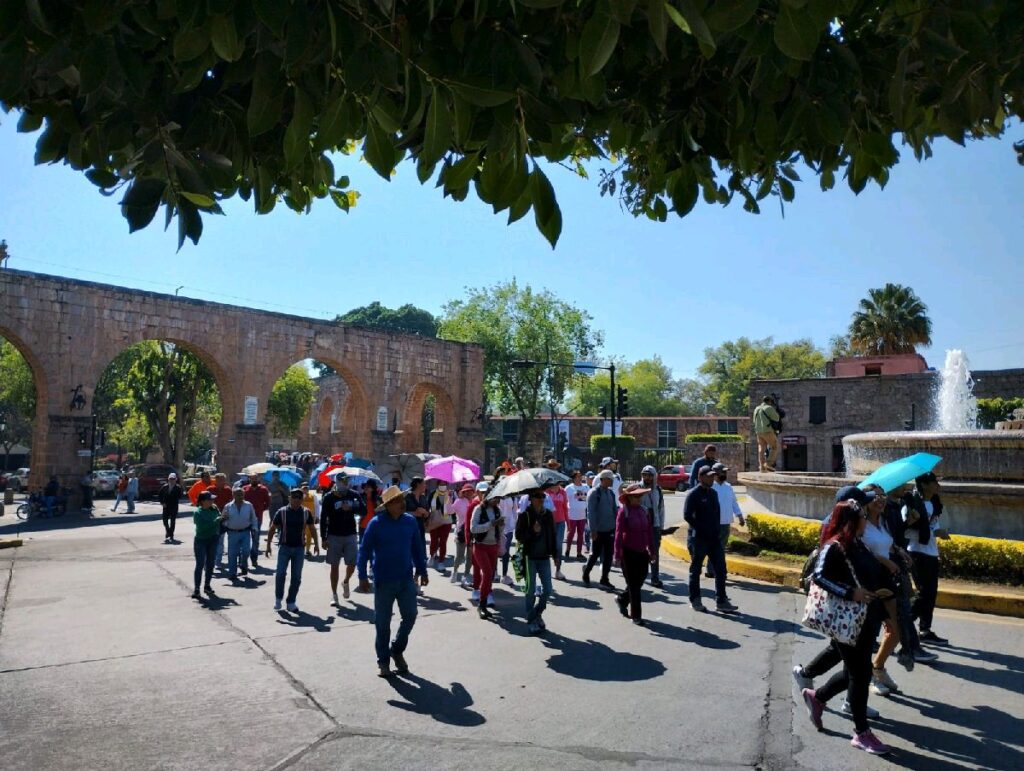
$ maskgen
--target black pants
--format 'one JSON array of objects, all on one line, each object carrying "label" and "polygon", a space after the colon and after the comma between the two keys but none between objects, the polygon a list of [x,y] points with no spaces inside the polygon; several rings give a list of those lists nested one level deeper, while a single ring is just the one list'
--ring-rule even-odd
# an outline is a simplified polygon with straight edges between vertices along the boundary
[{"label": "black pants", "polygon": [[166,538],[173,539],[178,511],[164,511],[162,514],[162,519],[165,530]]},{"label": "black pants", "polygon": [[[878,635],[884,611],[877,602],[871,604],[859,637],[854,645],[848,645],[831,640],[830,647],[834,647],[843,662],[843,669],[835,674],[822,686],[815,690],[816,698],[824,703],[846,689],[856,732],[860,733],[869,728],[866,713],[869,687],[872,675],[872,658],[874,643]],[[805,675],[810,674],[807,668],[804,668]]]},{"label": "black pants", "polygon": [[691,603],[701,601],[700,584],[701,569],[706,557],[714,568],[715,574],[714,578],[715,582],[717,602],[722,603],[728,600],[725,587],[726,571],[724,552],[716,533],[714,538],[688,538],[688,549],[690,553],[689,586],[689,599]]},{"label": "black pants", "polygon": [[614,557],[614,530],[604,532],[595,532],[591,534],[592,539],[591,552],[583,572],[584,577],[588,579],[592,570],[598,559],[602,560],[602,580],[607,582]]},{"label": "black pants", "polygon": [[216,547],[220,537],[219,535],[212,538],[204,539],[194,538],[194,547],[195,566],[194,573],[194,587],[198,592],[201,578],[205,569],[205,586],[210,586],[215,560]]},{"label": "black pants", "polygon": [[802,667],[804,676],[810,678],[817,678],[823,675],[837,665],[842,661],[842,657],[837,646],[831,640],[827,645],[812,659],[810,663]]},{"label": "black pants", "polygon": [[913,576],[918,592],[918,596],[911,608],[912,617],[919,620],[919,624],[922,631],[931,629],[933,614],[936,602],[938,585],[939,561],[937,557],[911,551]]},{"label": "black pants", "polygon": [[642,612],[641,589],[647,576],[650,562],[647,552],[624,549],[622,557],[622,571],[625,579],[626,587],[618,596],[618,603],[625,608],[628,602],[630,617],[635,620],[642,620]]}]

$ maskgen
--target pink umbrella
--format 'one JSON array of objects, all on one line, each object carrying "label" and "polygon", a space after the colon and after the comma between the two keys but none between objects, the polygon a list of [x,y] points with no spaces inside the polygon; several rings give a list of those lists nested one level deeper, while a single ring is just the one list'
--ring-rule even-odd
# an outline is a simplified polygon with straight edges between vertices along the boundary
[{"label": "pink umbrella", "polygon": [[450,483],[475,481],[480,478],[480,471],[479,466],[471,461],[455,456],[447,456],[427,461],[425,465],[425,476],[431,478]]}]

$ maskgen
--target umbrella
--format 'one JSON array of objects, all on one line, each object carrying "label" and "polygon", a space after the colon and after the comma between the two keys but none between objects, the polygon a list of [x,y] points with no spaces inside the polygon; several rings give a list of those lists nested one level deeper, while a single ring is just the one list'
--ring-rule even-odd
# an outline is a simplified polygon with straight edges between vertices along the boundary
[{"label": "umbrella", "polygon": [[863,489],[870,484],[878,485],[887,493],[924,474],[931,472],[942,459],[940,456],[926,453],[916,453],[916,454],[885,464],[874,471],[857,486]]},{"label": "umbrella", "polygon": [[278,470],[278,466],[272,463],[264,462],[252,464],[242,469],[240,473],[246,475],[261,475],[268,471]]},{"label": "umbrella", "polygon": [[302,481],[301,475],[296,472],[289,469],[281,469],[276,467],[263,473],[263,479],[267,482],[272,481],[272,474],[275,472],[279,473],[280,481],[289,487],[297,487]]},{"label": "umbrella", "polygon": [[405,483],[417,476],[421,477],[425,475],[424,462],[441,457],[435,454],[423,453],[404,453],[406,454],[390,455],[374,468],[380,477],[389,479],[393,473],[398,472]]},{"label": "umbrella", "polygon": [[347,466],[365,469],[372,469],[374,465],[372,460],[363,458],[357,458],[353,457],[347,461]]},{"label": "umbrella", "polygon": [[448,456],[431,460],[425,463],[425,476],[449,483],[468,482],[480,479],[480,471],[479,466],[471,461],[455,456]]},{"label": "umbrella", "polygon": [[332,484],[337,475],[344,473],[348,477],[351,484],[361,485],[371,480],[383,486],[382,480],[372,471],[355,467],[342,467],[332,469],[321,475],[321,481],[325,478],[329,479]]},{"label": "umbrella", "polygon": [[521,493],[554,484],[571,481],[569,477],[557,471],[551,469],[538,467],[524,469],[508,476],[504,476],[492,489],[488,495],[488,499],[504,497]]}]

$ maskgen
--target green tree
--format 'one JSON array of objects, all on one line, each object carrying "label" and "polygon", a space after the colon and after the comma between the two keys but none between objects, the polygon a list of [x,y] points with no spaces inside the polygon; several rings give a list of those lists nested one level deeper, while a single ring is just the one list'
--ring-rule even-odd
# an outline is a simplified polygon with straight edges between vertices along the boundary
[{"label": "green tree", "polygon": [[543,160],[577,168],[590,159],[601,167],[600,192],[619,196],[627,211],[657,220],[686,215],[698,201],[725,204],[737,198],[754,213],[768,197],[791,202],[801,172],[816,175],[825,190],[840,176],[858,193],[871,181],[884,185],[899,159],[894,137],[923,159],[938,136],[956,141],[1004,134],[1009,116],[1024,117],[1024,73],[1019,62],[1024,21],[1018,2],[799,0],[715,0],[520,0],[516,2],[313,0],[238,2],[32,2],[0,4],[0,108],[21,110],[20,130],[38,131],[36,163],[67,162],[107,193],[117,192],[131,231],[148,226],[163,205],[168,223],[177,217],[179,241],[201,237],[204,214],[221,213],[220,201],[239,195],[263,215],[280,202],[298,212],[327,197],[346,212],[355,200],[349,178],[335,167],[361,169],[349,156],[361,149],[368,166],[386,179],[408,155],[422,183],[435,179],[445,196],[461,202],[470,191],[514,222],[533,210],[535,224],[553,244],[561,231],[562,217]]},{"label": "green tree", "polygon": [[1006,398],[993,397],[995,398],[981,398],[977,400],[978,406],[978,427],[984,429],[993,429],[996,422],[1012,419],[1012,415],[1015,410],[1024,409],[1024,397]]},{"label": "green tree", "polygon": [[495,406],[505,414],[517,414],[525,421],[533,419],[550,403],[561,404],[569,387],[583,377],[566,367],[515,369],[511,363],[517,360],[547,361],[568,364],[590,357],[603,340],[602,334],[591,328],[591,317],[587,312],[576,308],[547,291],[537,292],[528,286],[521,288],[514,279],[486,289],[467,288],[465,298],[452,301],[444,306],[439,328],[439,337],[446,339],[480,344],[484,350],[485,407]]},{"label": "green tree", "polygon": [[829,338],[829,358],[833,359],[850,357],[856,355],[852,342],[848,334],[842,335],[835,335]]},{"label": "green tree", "polygon": [[[616,360],[616,385],[629,389],[630,414],[634,416],[667,416],[699,414],[702,410],[702,386],[694,381],[674,379],[671,369],[657,356],[630,363]],[[577,384],[569,401],[570,408],[575,415],[597,416],[600,406],[609,406],[610,394],[610,373],[598,370],[593,376],[582,380]]]},{"label": "green tree", "polygon": [[390,309],[375,301],[368,305],[356,308],[336,317],[336,321],[387,331],[414,334],[431,338],[437,338],[438,321],[430,312],[407,303],[396,309]]},{"label": "green tree", "polygon": [[315,398],[317,387],[302,364],[294,364],[284,374],[274,385],[267,405],[267,415],[276,436],[293,436],[297,434],[301,422],[308,412]]},{"label": "green tree", "polygon": [[123,403],[115,406],[118,410],[119,419],[107,431],[108,441],[114,443],[118,449],[118,466],[123,464],[123,453],[139,462],[143,462],[155,443],[152,430],[144,415],[136,406],[130,397],[123,397],[114,401]]},{"label": "green tree", "polygon": [[0,338],[0,445],[4,452],[4,462],[2,468],[7,470],[10,453],[14,446],[19,444],[27,446],[31,445],[33,420],[35,416],[36,396],[33,374],[27,362],[14,345]]},{"label": "green tree", "polygon": [[851,345],[856,352],[869,355],[889,355],[916,352],[917,345],[926,346],[931,344],[931,321],[927,314],[927,306],[917,297],[912,288],[897,284],[888,283],[883,287],[868,290],[868,297],[861,300],[858,309],[853,315],[849,330]]},{"label": "green tree", "polygon": [[752,341],[744,336],[735,341],[728,341],[717,347],[704,349],[705,359],[698,371],[706,380],[706,392],[720,414],[733,415],[747,415],[750,410],[748,392],[750,381],[758,379],[812,378],[824,376],[825,358],[810,340],[804,339],[788,343],[775,344],[771,337]]}]

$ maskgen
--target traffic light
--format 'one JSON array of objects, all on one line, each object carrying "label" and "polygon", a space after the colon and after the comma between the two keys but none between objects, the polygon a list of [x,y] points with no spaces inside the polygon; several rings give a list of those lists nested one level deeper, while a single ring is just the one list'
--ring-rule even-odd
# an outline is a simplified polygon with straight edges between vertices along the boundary
[{"label": "traffic light", "polygon": [[601,405],[598,410],[598,413],[601,418],[605,419],[608,417],[608,413],[607,406]]},{"label": "traffic light", "polygon": [[629,416],[628,389],[621,387],[617,387],[617,416],[620,418]]}]

